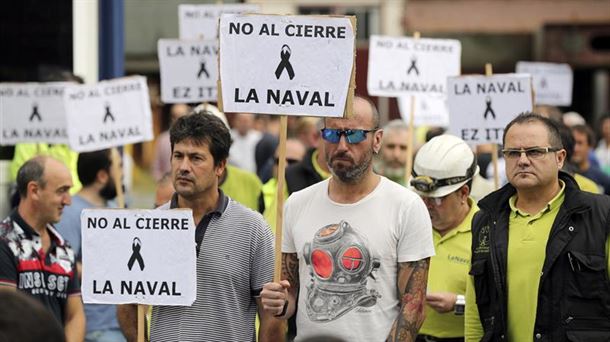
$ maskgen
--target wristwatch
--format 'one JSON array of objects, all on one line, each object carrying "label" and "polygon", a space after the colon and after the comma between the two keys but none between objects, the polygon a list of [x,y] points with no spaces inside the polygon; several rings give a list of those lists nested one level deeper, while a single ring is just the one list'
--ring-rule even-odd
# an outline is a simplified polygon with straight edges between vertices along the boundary
[{"label": "wristwatch", "polygon": [[456,300],[454,307],[454,314],[457,315],[463,315],[465,310],[465,296],[463,295],[458,294]]}]

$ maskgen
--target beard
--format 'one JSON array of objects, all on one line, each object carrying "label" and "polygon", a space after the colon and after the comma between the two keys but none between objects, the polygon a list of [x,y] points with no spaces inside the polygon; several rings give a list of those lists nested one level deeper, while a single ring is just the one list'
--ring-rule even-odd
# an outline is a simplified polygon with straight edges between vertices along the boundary
[{"label": "beard", "polygon": [[372,150],[368,149],[362,157],[360,161],[357,162],[352,159],[352,165],[344,166],[334,166],[333,163],[335,160],[335,158],[344,158],[348,157],[346,153],[338,153],[332,156],[327,155],[326,159],[330,169],[331,173],[336,177],[343,182],[352,184],[356,183],[362,179],[366,173],[370,166],[372,162]]},{"label": "beard", "polygon": [[114,179],[110,176],[107,182],[103,188],[99,191],[99,195],[104,199],[106,200],[110,200],[114,199],[117,195],[116,187]]}]

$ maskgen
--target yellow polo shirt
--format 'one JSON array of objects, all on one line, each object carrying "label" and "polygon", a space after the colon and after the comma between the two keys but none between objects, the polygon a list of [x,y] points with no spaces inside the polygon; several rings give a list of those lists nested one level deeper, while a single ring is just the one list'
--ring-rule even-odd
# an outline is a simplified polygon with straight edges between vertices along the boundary
[{"label": "yellow polo shirt", "polygon": [[227,175],[223,183],[219,187],[229,197],[247,207],[255,211],[258,211],[259,197],[261,194],[263,184],[254,173],[241,169],[227,163],[226,168]]},{"label": "yellow polo shirt", "polygon": [[[466,291],[466,283],[470,265],[472,236],[471,231],[471,224],[473,216],[479,209],[472,198],[468,198],[468,203],[471,208],[464,220],[455,228],[442,237],[437,231],[433,229],[433,239],[436,255],[431,258],[429,271],[427,293],[439,292],[449,292],[464,295]],[[441,314],[426,305],[426,318],[419,332],[421,334],[442,338],[464,337],[464,316],[458,316],[451,312]]]}]

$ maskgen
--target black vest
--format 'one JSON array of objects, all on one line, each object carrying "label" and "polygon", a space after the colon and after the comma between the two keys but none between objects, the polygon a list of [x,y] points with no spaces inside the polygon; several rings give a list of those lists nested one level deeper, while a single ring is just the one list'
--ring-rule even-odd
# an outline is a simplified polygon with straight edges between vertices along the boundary
[{"label": "black vest", "polygon": [[[573,178],[561,171],[559,177],[565,182],[565,198],[552,227],[546,249],[546,255],[539,281],[539,291],[533,341],[610,341],[610,281],[608,277],[605,246],[610,232],[610,196],[596,195],[580,191]],[[472,264],[470,274],[474,278],[477,306],[485,333],[482,341],[501,341],[506,339],[507,319],[507,290],[506,281],[509,210],[508,199],[517,191],[509,184],[479,201],[480,210],[473,219],[472,234]]]}]

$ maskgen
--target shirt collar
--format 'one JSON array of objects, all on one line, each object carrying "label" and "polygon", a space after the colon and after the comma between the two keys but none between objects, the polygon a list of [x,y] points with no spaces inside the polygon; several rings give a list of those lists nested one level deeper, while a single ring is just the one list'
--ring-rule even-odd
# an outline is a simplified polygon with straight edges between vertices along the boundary
[{"label": "shirt collar", "polygon": [[[11,220],[18,224],[22,229],[27,236],[30,240],[33,236],[40,237],[39,233],[27,223],[19,213],[17,208],[15,208],[10,215],[11,216]],[[59,234],[51,224],[47,224],[46,227],[49,232],[50,238],[51,236],[51,241],[63,245],[64,241],[60,234]]]},{"label": "shirt collar", "polygon": [[[206,215],[213,214],[220,216],[223,214],[225,210],[228,205],[229,199],[229,197],[225,195],[223,191],[220,189],[218,189],[219,195],[216,208]],[[170,209],[180,208],[178,206],[178,194],[174,193],[172,196],[170,203]]]},{"label": "shirt collar", "polygon": [[566,186],[564,180],[559,180],[560,187],[560,191],[555,195],[539,213],[535,215],[531,215],[523,212],[519,210],[516,206],[517,195],[516,193],[510,197],[509,201],[509,205],[511,210],[511,214],[515,216],[518,215],[526,217],[529,216],[539,216],[545,213],[557,208],[561,203],[560,199],[563,195],[565,191]]}]

